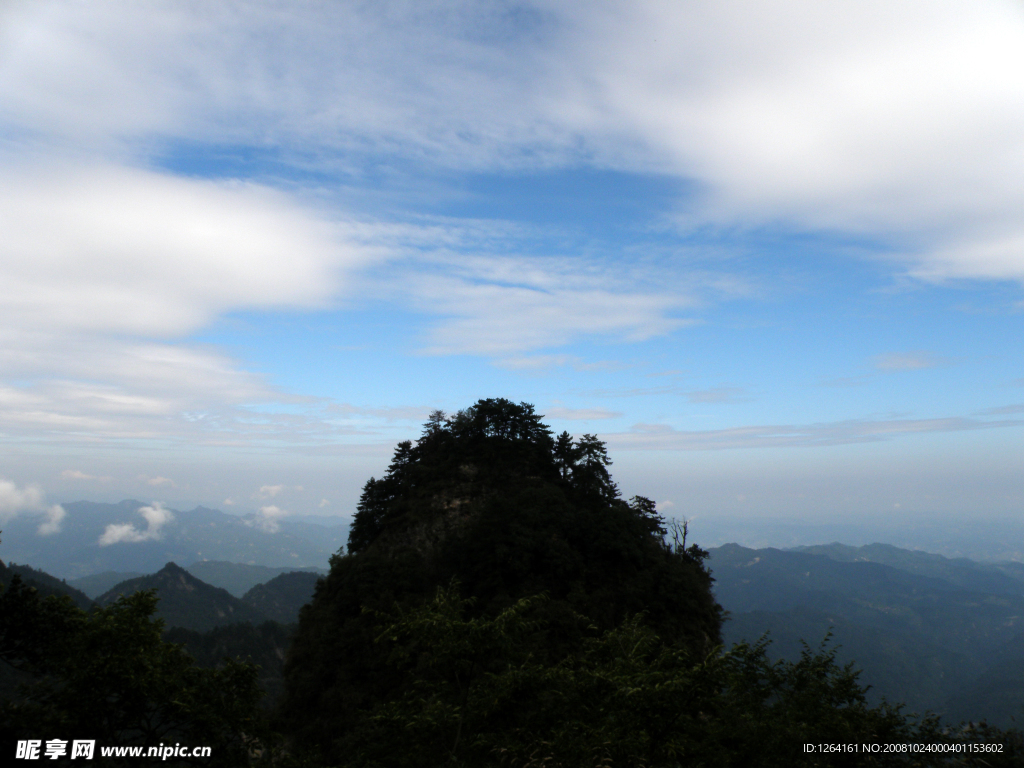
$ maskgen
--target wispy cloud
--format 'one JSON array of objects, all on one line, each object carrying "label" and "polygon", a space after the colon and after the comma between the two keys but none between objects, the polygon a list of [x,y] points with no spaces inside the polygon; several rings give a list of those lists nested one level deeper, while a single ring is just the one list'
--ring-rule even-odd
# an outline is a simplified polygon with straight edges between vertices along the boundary
[{"label": "wispy cloud", "polygon": [[748,395],[745,389],[739,387],[725,386],[721,386],[703,390],[696,390],[687,392],[686,397],[689,402],[694,403],[710,404],[747,402],[751,399]]},{"label": "wispy cloud", "polygon": [[[269,444],[309,452],[413,418],[416,408],[357,407],[300,397],[275,386],[273,374],[195,339],[219,322],[252,313],[322,311],[351,302],[401,309],[402,329],[424,355],[476,355],[513,370],[587,369],[571,345],[592,341],[625,344],[682,336],[718,298],[757,295],[744,263],[721,275],[701,272],[689,256],[652,259],[644,241],[609,256],[583,236],[529,248],[536,232],[517,222],[429,217],[408,200],[444,185],[457,197],[467,172],[493,176],[564,169],[668,177],[685,191],[658,226],[673,236],[778,231],[867,241],[907,283],[1024,279],[1024,137],[1024,10],[1003,1],[822,4],[805,0],[698,3],[562,4],[543,2],[510,14],[500,3],[212,3],[78,4],[43,0],[0,7],[0,282],[0,431],[11,440],[58,445],[212,445],[256,451]],[[894,421],[856,421],[825,425],[753,426],[747,443],[787,445],[884,438]],[[745,394],[724,388],[638,387],[624,377],[607,380],[603,397],[674,396],[682,402],[731,402]],[[431,189],[359,206],[360,192],[404,168]],[[950,362],[930,354],[903,352],[876,358],[874,371],[912,371]],[[670,433],[636,431],[681,445],[743,442],[741,432]],[[257,159],[241,170],[206,162],[220,151]],[[990,428],[955,420],[900,421],[953,429]]]},{"label": "wispy cloud", "polygon": [[622,413],[599,408],[585,408],[577,409],[556,407],[546,409],[544,413],[545,417],[558,420],[599,420],[615,418],[622,416]]},{"label": "wispy cloud", "polygon": [[297,162],[311,151],[342,168],[367,152],[408,158],[446,168],[485,169],[579,164],[670,173],[698,181],[705,192],[699,208],[686,214],[690,224],[756,225],[779,220],[808,229],[889,235],[911,245],[898,254],[921,279],[1024,278],[1024,195],[1019,184],[1024,85],[1012,74],[1024,68],[1024,13],[1016,4],[985,0],[965,4],[864,2],[835,8],[806,0],[749,3],[727,0],[710,5],[660,3],[548,5],[511,15],[490,4],[315,4],[283,8],[272,2],[185,5],[170,3],[105,9],[57,3],[23,3],[5,7],[0,88],[8,123],[27,134],[95,152],[129,154],[165,136],[196,143],[273,145]]},{"label": "wispy cloud", "polygon": [[666,377],[679,377],[687,374],[687,371],[675,369],[655,372],[646,374],[646,376],[651,378]]},{"label": "wispy cloud", "polygon": [[379,420],[390,422],[402,422],[407,421],[424,422],[432,409],[427,406],[358,406],[347,403],[328,403],[323,410],[332,417],[339,416]]},{"label": "wispy cloud", "polygon": [[681,316],[701,304],[691,286],[669,290],[621,279],[608,265],[588,264],[582,259],[491,256],[420,260],[398,282],[393,277],[386,287],[393,300],[401,299],[433,319],[422,349],[426,355],[475,354],[496,357],[507,367],[530,367],[523,353],[560,347],[580,340],[596,338],[636,342],[663,335],[697,322],[697,318]]},{"label": "wispy cloud", "polygon": [[990,408],[979,411],[977,415],[988,416],[1003,415],[1024,414],[1024,404],[1012,404],[1008,405]]},{"label": "wispy cloud", "polygon": [[109,476],[96,476],[77,470],[66,469],[61,472],[62,479],[69,480],[95,481],[104,482],[109,482],[113,479]]},{"label": "wispy cloud", "polygon": [[137,529],[133,523],[115,524],[109,524],[98,540],[99,546],[108,546],[118,543],[136,543],[160,539],[163,535],[162,530],[166,525],[174,520],[174,514],[160,502],[153,502],[152,505],[140,507],[137,511],[146,521],[147,527],[143,530]]},{"label": "wispy cloud", "polygon": [[617,450],[713,450],[747,448],[816,447],[883,441],[911,434],[971,431],[1024,426],[1024,420],[1014,419],[993,420],[959,417],[924,419],[855,420],[797,425],[756,425],[706,431],[686,431],[659,424],[636,424],[630,432],[602,434],[610,447]]},{"label": "wispy cloud", "polygon": [[947,365],[951,362],[947,358],[941,357],[925,351],[894,353],[876,356],[873,361],[874,367],[878,370],[887,372],[920,370]]},{"label": "wispy cloud", "polygon": [[621,370],[629,366],[614,360],[585,361],[577,356],[564,354],[552,355],[545,355],[524,355],[498,359],[494,361],[494,365],[510,370],[531,372],[540,371],[546,371],[554,368],[567,367],[579,372],[593,372]]},{"label": "wispy cloud", "polygon": [[820,382],[820,386],[826,387],[843,388],[856,387],[866,385],[870,380],[870,375],[858,375],[824,380]]}]

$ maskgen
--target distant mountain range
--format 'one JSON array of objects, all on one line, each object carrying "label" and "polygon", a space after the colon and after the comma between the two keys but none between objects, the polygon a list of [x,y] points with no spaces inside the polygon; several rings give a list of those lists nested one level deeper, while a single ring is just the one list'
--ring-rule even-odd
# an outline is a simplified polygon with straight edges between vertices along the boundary
[{"label": "distant mountain range", "polygon": [[717,600],[731,614],[722,629],[727,645],[741,640],[754,641],[770,631],[770,656],[791,659],[799,657],[803,640],[815,648],[831,629],[841,661],[853,661],[863,672],[861,681],[872,685],[871,697],[906,703],[910,710],[942,712],[951,720],[984,718],[1003,727],[1024,721],[1024,567],[1017,563],[984,564],[879,545],[852,547],[837,544],[798,548],[794,550],[750,549],[733,544],[709,550]]},{"label": "distant mountain range", "polygon": [[[297,572],[305,573],[308,584],[314,585],[320,575],[326,575],[327,570],[311,567],[301,568],[289,567],[271,568],[266,566],[210,560],[197,562],[185,567],[189,572],[209,584],[225,589],[236,597],[243,597],[257,586],[266,584],[282,575]],[[310,597],[312,594],[312,586],[310,586]]]},{"label": "distant mountain range", "polygon": [[[217,627],[240,623],[260,624],[269,620],[285,624],[297,622],[299,609],[311,599],[320,575],[314,572],[293,572],[281,573],[265,583],[255,585],[239,599],[224,589],[204,582],[191,573],[172,562],[167,564],[157,573],[125,580],[97,597],[95,603],[108,606],[122,596],[144,590],[155,589],[159,598],[157,614],[169,627],[178,627],[198,632],[205,632]],[[231,564],[221,563],[220,573],[226,572]]]},{"label": "distant mountain range", "polygon": [[74,579],[108,572],[154,573],[169,561],[187,565],[200,561],[224,561],[277,568],[327,567],[329,557],[346,542],[348,526],[339,520],[337,525],[322,525],[302,520],[275,519],[270,521],[253,516],[241,517],[202,507],[186,511],[157,508],[137,500],[126,500],[114,505],[81,501],[63,505],[67,514],[58,533],[42,536],[37,532],[38,520],[29,516],[17,516],[5,524],[0,555],[5,561],[28,563],[60,578]]},{"label": "distant mountain range", "polygon": [[158,597],[157,616],[165,621],[168,626],[175,626],[202,632],[220,626],[242,622],[259,623],[266,621],[266,617],[258,610],[232,595],[225,590],[205,583],[172,562],[156,573],[124,581],[97,598],[96,602],[101,605],[109,605],[123,595],[129,595],[141,590],[156,589]]}]

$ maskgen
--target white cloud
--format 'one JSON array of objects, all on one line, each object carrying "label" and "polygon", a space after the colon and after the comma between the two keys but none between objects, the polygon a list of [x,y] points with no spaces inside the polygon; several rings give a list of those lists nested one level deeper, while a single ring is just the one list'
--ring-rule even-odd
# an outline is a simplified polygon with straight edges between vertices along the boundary
[{"label": "white cloud", "polygon": [[277,485],[264,485],[260,487],[256,495],[274,497],[280,493],[285,487],[282,483]]},{"label": "white cloud", "polygon": [[38,509],[42,507],[43,493],[37,485],[30,485],[20,489],[12,482],[5,480],[0,480],[0,518],[6,520],[11,518],[21,511]]},{"label": "white cloud", "polygon": [[83,472],[79,470],[63,470],[61,474],[62,478],[77,480],[87,480],[98,479],[94,476]]},{"label": "white cloud", "polygon": [[[526,43],[531,36],[508,29],[505,10],[473,4],[285,5],[269,0],[244,5],[183,5],[171,1],[89,8],[46,0],[40,3],[7,5],[0,27],[0,97],[12,118],[44,134],[77,144],[95,145],[155,136],[233,142],[254,140],[277,146],[307,142],[349,151],[365,149],[369,138],[377,147],[398,146],[429,158],[460,153],[464,162],[487,163],[501,146],[513,147],[524,133],[536,135],[535,143],[544,146],[558,133],[554,126],[536,126],[528,87],[539,72],[528,56],[499,43],[510,34]],[[521,103],[525,117],[517,120],[508,103]]]},{"label": "white cloud", "polygon": [[171,510],[165,508],[161,502],[153,502],[152,505],[140,507],[137,511],[147,522],[146,530],[139,530],[132,523],[118,524],[109,524],[98,540],[99,546],[107,546],[117,543],[136,543],[146,541],[162,539],[162,528],[168,523],[174,520],[174,516]]},{"label": "white cloud", "polygon": [[[700,302],[701,287],[599,272],[608,263],[493,256],[516,232],[506,223],[399,225],[332,222],[292,195],[259,184],[204,181],[146,169],[181,150],[229,146],[272,151],[282,162],[352,168],[354,155],[404,155],[432,167],[484,170],[592,166],[675,175],[701,190],[681,224],[757,227],[765,223],[862,234],[887,242],[918,279],[1024,279],[1024,141],[1019,130],[1024,113],[1024,11],[1005,0],[816,3],[808,1],[696,3],[538,3],[508,14],[506,6],[473,3],[365,4],[183,4],[171,1],[97,6],[42,0],[4,4],[0,12],[0,232],[0,281],[0,370],[19,385],[0,386],[0,427],[8,434],[91,440],[164,437],[228,441],[268,435],[334,434],[314,416],[249,420],[238,404],[286,399],[258,376],[216,350],[176,342],[233,310],[331,307],[370,260],[427,250],[431,255],[359,281],[359,289],[436,318],[422,345],[430,354],[491,354],[508,367],[530,367],[528,354],[594,335],[630,342],[680,329]],[[443,249],[483,253],[479,258],[450,258]]]},{"label": "white cloud", "polygon": [[280,525],[279,520],[290,513],[274,505],[268,505],[259,508],[258,514],[246,519],[245,523],[251,527],[255,527],[267,533],[277,533],[280,529]]},{"label": "white cloud", "polygon": [[[710,4],[645,3],[641,5],[605,5],[582,17],[575,36],[576,68],[595,85],[572,84],[571,117],[583,134],[629,132],[642,138],[651,152],[667,154],[677,172],[703,181],[710,193],[700,215],[723,223],[792,222],[798,226],[897,237],[910,246],[905,257],[931,278],[956,276],[1024,278],[1024,256],[1010,244],[1024,232],[1024,192],[1018,182],[1024,167],[1023,140],[1017,127],[1024,116],[1024,83],[1013,74],[1024,68],[1024,13],[1018,4],[1001,1],[819,4],[805,0],[776,3],[726,2]],[[953,251],[940,245],[951,238],[959,244]],[[998,245],[990,245],[992,232],[1001,232]]]},{"label": "white cloud", "polygon": [[172,480],[168,478],[160,476],[152,477],[140,476],[140,480],[144,481],[148,485],[155,487],[166,485],[173,487],[176,487],[176,483]]},{"label": "white cloud", "polygon": [[[94,441],[160,438],[205,442],[211,440],[237,439],[240,434],[271,437],[295,430],[295,418],[266,414],[257,420],[241,403],[303,402],[303,398],[291,396],[268,387],[258,376],[239,369],[235,361],[206,349],[101,337],[34,337],[38,344],[33,347],[31,334],[13,341],[0,329],[0,369],[23,380],[16,386],[0,384],[0,426],[6,434],[43,441],[51,435],[65,441]],[[320,425],[321,434],[333,431],[329,426]]]},{"label": "white cloud", "polygon": [[337,224],[331,224],[282,193],[258,185],[200,181],[109,165],[11,166],[0,166],[0,229],[6,233],[0,246],[0,279],[8,288],[0,298],[0,370],[17,386],[0,384],[0,426],[6,433],[24,435],[62,434],[65,439],[141,438],[243,430],[273,431],[266,422],[256,426],[239,404],[301,401],[267,386],[260,376],[241,369],[237,362],[215,350],[178,341],[231,309],[322,308],[338,298],[352,269],[366,261],[368,250]]},{"label": "white cloud", "polygon": [[44,522],[40,524],[37,530],[40,536],[45,536],[60,532],[62,522],[66,516],[66,512],[61,505],[52,505],[42,512],[46,518]]},{"label": "white cloud", "polygon": [[[281,5],[269,0],[238,5],[161,2],[98,7],[59,2],[7,4],[0,47],[0,94],[11,126],[54,142],[111,154],[150,151],[169,137],[189,142],[273,146],[287,156],[317,151],[324,162],[345,165],[351,153],[405,154],[443,166],[482,168],[579,164],[672,173],[698,182],[706,196],[691,222],[751,226],[779,220],[805,228],[850,231],[889,238],[916,275],[933,281],[962,276],[1024,280],[1024,202],[1021,124],[1024,112],[1024,9],[1009,0],[917,0],[896,4],[872,0],[823,4],[809,0],[742,2],[535,3],[510,14],[504,5],[465,3]],[[157,326],[196,323],[196,316],[163,303],[138,309]],[[273,291],[272,301],[288,301],[285,291]],[[114,322],[102,311],[96,321]]]},{"label": "white cloud", "polygon": [[[822,5],[806,0],[779,2],[534,4],[515,14],[488,4],[281,5],[267,1],[238,6],[157,3],[94,9],[58,2],[15,4],[5,11],[0,59],[0,90],[11,126],[85,153],[113,157],[151,153],[171,136],[184,142],[268,146],[342,164],[352,151],[413,155],[441,166],[483,168],[587,164],[672,174],[698,182],[704,194],[689,223],[755,226],[774,221],[889,238],[915,275],[931,281],[963,276],[1024,280],[1023,140],[1018,129],[1024,109],[1024,11],[1003,0]],[[257,185],[227,185],[107,166],[5,174],[6,237],[21,256],[4,277],[18,315],[44,323],[178,335],[229,309],[323,305],[337,294],[336,265],[358,259],[329,227],[283,195]],[[544,288],[526,281],[416,275],[410,294],[422,310],[444,317],[426,343],[432,352],[502,354],[559,345],[590,332],[640,340],[678,327],[679,295],[563,280]],[[512,339],[508,317],[537,317]],[[443,227],[431,227],[435,249],[447,236]]]},{"label": "white cloud", "polygon": [[46,518],[38,527],[37,532],[42,536],[58,533],[66,513],[60,505],[53,505],[47,506],[44,502],[44,492],[36,485],[28,485],[19,489],[15,483],[6,480],[0,479],[0,523],[5,522],[22,513],[42,515]]},{"label": "white cloud", "polygon": [[6,326],[65,332],[92,332],[175,337],[195,330],[229,309],[323,307],[341,287],[342,269],[359,261],[358,251],[329,226],[282,194],[254,184],[208,182],[119,167],[52,167],[7,168],[0,178],[0,226],[6,235],[0,248],[0,277],[8,287],[0,303]]}]

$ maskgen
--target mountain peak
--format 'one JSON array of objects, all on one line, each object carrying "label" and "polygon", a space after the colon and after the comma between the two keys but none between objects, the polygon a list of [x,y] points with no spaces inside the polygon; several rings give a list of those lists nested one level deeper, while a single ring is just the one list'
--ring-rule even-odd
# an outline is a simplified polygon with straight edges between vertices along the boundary
[{"label": "mountain peak", "polygon": [[124,581],[97,598],[96,602],[102,605],[113,603],[122,595],[129,595],[142,590],[155,589],[159,598],[157,616],[165,621],[167,625],[202,631],[229,624],[248,621],[259,624],[267,618],[258,610],[236,598],[223,589],[207,584],[173,562],[168,562],[161,570],[154,574]]}]

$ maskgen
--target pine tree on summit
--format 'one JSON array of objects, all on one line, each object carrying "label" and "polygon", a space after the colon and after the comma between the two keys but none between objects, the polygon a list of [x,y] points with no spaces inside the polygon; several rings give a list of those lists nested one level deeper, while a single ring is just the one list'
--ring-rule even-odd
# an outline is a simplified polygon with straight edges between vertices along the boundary
[{"label": "pine tree on summit", "polygon": [[574,441],[566,432],[555,438],[531,405],[489,398],[451,416],[432,413],[418,442],[400,442],[385,475],[366,482],[350,532],[348,554],[332,557],[332,569],[303,613],[287,666],[287,695],[282,709],[298,737],[319,746],[325,756],[339,758],[349,735],[373,720],[381,707],[406,693],[407,679],[390,664],[378,637],[395,611],[414,610],[435,597],[436,589],[456,584],[472,616],[491,620],[525,598],[545,596],[532,610],[545,629],[532,640],[533,657],[554,662],[579,648],[587,629],[604,631],[637,614],[669,644],[701,655],[720,643],[721,610],[713,598],[703,550],[666,545],[664,524],[649,499],[623,500],[607,469],[611,462],[603,443],[591,434]]}]

